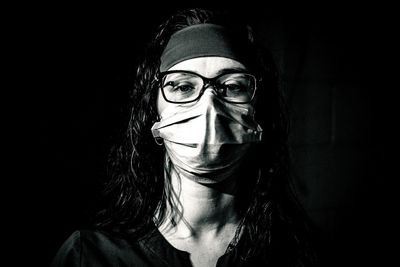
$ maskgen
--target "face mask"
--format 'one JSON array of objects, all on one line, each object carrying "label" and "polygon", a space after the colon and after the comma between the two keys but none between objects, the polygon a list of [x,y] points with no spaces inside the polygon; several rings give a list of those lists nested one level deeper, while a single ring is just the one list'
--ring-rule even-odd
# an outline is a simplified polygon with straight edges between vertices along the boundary
[{"label": "face mask", "polygon": [[198,102],[193,103],[174,105],[169,106],[162,112],[160,121],[155,123],[152,128],[153,136],[157,139],[163,138],[167,153],[176,170],[183,173],[187,177],[198,182],[207,183],[213,183],[221,181],[230,176],[237,170],[246,153],[249,149],[252,143],[261,141],[262,128],[254,121],[254,108],[249,104],[232,104],[219,99],[211,90],[206,90]]}]

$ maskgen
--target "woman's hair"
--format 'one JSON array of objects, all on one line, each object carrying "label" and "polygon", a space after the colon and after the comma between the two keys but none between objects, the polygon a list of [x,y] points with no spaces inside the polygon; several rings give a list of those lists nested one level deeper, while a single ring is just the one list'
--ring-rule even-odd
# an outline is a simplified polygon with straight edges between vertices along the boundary
[{"label": "woman's hair", "polygon": [[[298,266],[307,265],[312,258],[305,215],[294,194],[290,181],[288,143],[288,125],[278,72],[272,56],[257,47],[251,28],[245,24],[239,24],[238,17],[202,9],[188,9],[177,12],[160,26],[156,35],[148,47],[142,63],[138,66],[134,85],[130,97],[131,114],[126,133],[121,144],[113,148],[110,154],[109,165],[110,180],[105,191],[107,205],[99,213],[97,226],[101,229],[123,234],[129,233],[138,238],[145,236],[157,225],[168,219],[166,215],[166,206],[175,205],[172,199],[168,177],[164,178],[165,168],[169,168],[171,164],[165,164],[165,146],[156,145],[150,129],[158,117],[156,102],[159,86],[156,77],[159,71],[160,57],[171,35],[181,29],[191,25],[206,23],[219,24],[232,29],[237,33],[247,37],[257,54],[257,76],[259,80],[255,105],[256,119],[263,129],[263,139],[260,144],[253,146],[242,169],[246,180],[239,180],[241,190],[238,192],[239,204],[238,208],[242,219],[243,234],[240,240],[245,244],[242,258],[248,258],[264,249],[270,251],[271,261],[285,262]],[[156,213],[159,220],[154,220]]]}]

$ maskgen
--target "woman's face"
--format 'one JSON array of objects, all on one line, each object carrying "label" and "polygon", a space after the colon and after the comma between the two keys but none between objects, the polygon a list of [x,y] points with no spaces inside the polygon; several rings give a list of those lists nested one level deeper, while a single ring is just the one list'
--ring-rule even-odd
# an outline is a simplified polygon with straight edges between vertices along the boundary
[{"label": "woman's face", "polygon": [[[244,65],[239,62],[235,60],[223,57],[200,57],[186,60],[179,63],[171,67],[168,71],[175,70],[181,70],[194,72],[198,74],[207,78],[212,78],[224,72],[232,70],[239,71],[245,71],[247,70]],[[158,93],[157,102],[158,113],[161,114],[164,109],[172,105],[176,105],[176,104],[168,102],[165,100],[160,90],[160,89]]]}]

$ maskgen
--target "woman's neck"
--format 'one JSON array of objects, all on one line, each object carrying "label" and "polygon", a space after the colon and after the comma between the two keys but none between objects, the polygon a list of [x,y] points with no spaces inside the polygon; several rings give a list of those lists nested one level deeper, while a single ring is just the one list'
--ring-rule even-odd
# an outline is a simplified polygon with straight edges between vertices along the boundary
[{"label": "woman's neck", "polygon": [[[189,238],[200,239],[206,236],[215,237],[227,230],[231,228],[236,228],[239,218],[235,207],[236,179],[232,177],[222,182],[215,184],[201,184],[176,173],[171,173],[171,184],[175,193],[174,200],[176,204],[174,208],[178,208],[182,214],[182,219],[178,220],[176,226],[172,227],[169,225],[169,219],[165,220],[166,223],[160,227],[161,232],[166,235],[171,234],[179,236],[181,238]],[[168,207],[169,211],[165,214],[172,214],[171,209],[174,207]]]}]

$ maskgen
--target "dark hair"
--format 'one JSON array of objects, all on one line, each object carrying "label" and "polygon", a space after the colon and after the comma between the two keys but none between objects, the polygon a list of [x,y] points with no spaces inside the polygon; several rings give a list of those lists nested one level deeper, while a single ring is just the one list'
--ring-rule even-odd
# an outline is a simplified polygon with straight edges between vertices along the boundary
[{"label": "dark hair", "polygon": [[[146,235],[156,225],[166,219],[165,215],[166,205],[172,204],[168,180],[164,178],[165,148],[155,143],[150,129],[157,118],[156,100],[159,86],[155,78],[158,72],[160,56],[170,37],[174,32],[191,25],[206,23],[219,24],[230,28],[248,39],[257,53],[257,75],[261,80],[255,105],[257,122],[262,126],[264,135],[261,144],[253,147],[248,160],[242,169],[250,179],[238,181],[242,183],[239,195],[241,199],[239,209],[242,216],[243,235],[241,239],[246,245],[242,257],[246,259],[264,249],[271,251],[275,261],[291,263],[296,266],[304,266],[312,260],[305,214],[298,202],[290,182],[288,143],[288,124],[277,69],[272,56],[257,47],[250,27],[239,23],[237,17],[202,9],[187,9],[178,12],[160,25],[158,32],[148,47],[144,59],[137,69],[135,83],[130,96],[131,113],[128,127],[123,142],[112,149],[109,163],[110,179],[106,192],[108,204],[99,214],[97,226],[104,230],[133,235],[138,238]],[[155,222],[154,217],[157,211],[161,216],[160,220]]]}]

